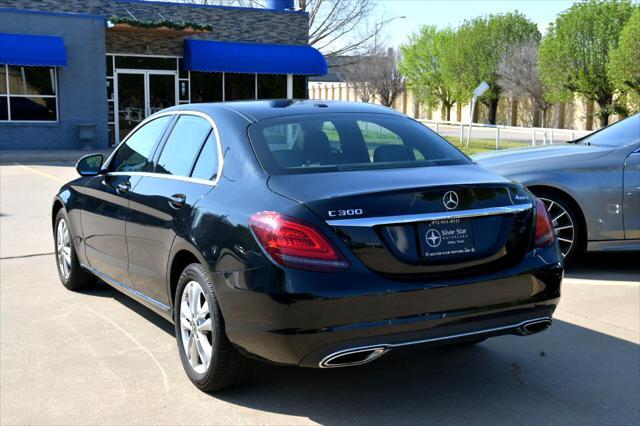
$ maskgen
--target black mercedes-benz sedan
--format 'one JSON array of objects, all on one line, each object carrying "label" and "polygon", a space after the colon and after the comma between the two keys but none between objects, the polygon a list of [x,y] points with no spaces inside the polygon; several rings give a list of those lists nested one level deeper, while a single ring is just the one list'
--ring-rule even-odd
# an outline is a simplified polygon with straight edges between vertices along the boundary
[{"label": "black mercedes-benz sedan", "polygon": [[562,259],[545,206],[521,185],[483,169],[431,130],[402,114],[380,106],[356,103],[305,101],[256,101],[177,106],[152,115],[131,132],[105,161],[100,154],[84,156],[76,166],[81,177],[63,186],[53,202],[52,221],[60,280],[68,288],[76,291],[102,280],[174,322],[180,358],[188,376],[203,391],[219,390],[246,381],[255,359],[283,365],[328,368],[366,364],[393,349],[418,344],[473,344],[501,334],[529,335],[548,328],[558,302],[563,271]]}]

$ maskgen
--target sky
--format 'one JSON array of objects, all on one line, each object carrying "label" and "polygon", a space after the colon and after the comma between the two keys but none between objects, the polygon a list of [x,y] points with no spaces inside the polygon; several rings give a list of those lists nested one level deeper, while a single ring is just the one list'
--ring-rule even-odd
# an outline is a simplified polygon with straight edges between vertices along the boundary
[{"label": "sky", "polygon": [[492,14],[504,13],[516,10],[522,13],[538,25],[540,32],[544,34],[549,23],[553,22],[557,14],[569,8],[575,1],[556,0],[407,0],[379,0],[379,14],[386,17],[405,16],[390,23],[386,31],[389,45],[398,46],[406,42],[409,36],[414,33],[423,25],[435,25],[441,29],[448,26],[456,27],[466,19]]}]

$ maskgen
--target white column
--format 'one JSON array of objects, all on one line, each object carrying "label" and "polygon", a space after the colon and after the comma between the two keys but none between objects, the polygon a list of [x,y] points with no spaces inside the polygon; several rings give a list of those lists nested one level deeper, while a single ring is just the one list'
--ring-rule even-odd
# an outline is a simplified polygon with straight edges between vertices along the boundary
[{"label": "white column", "polygon": [[293,99],[293,75],[291,74],[287,74],[287,99]]}]

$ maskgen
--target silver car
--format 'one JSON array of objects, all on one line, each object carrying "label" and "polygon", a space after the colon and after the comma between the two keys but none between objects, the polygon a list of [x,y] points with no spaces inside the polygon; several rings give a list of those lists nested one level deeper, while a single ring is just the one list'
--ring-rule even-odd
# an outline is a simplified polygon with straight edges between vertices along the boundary
[{"label": "silver car", "polygon": [[640,250],[640,114],[636,114],[582,138],[565,144],[490,152],[477,155],[473,157],[481,166],[522,183],[545,203],[550,214],[565,259],[569,260],[584,251],[609,251]]}]

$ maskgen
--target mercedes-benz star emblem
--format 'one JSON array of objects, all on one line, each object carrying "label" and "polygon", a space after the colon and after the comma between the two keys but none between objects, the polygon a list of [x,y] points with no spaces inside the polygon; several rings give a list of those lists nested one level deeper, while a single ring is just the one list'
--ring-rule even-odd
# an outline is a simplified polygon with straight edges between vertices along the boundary
[{"label": "mercedes-benz star emblem", "polygon": [[444,194],[443,199],[443,203],[446,209],[451,210],[455,209],[458,205],[459,201],[457,193],[453,191],[449,191]]},{"label": "mercedes-benz star emblem", "polygon": [[439,246],[441,242],[441,235],[439,231],[435,229],[429,229],[426,234],[426,241],[427,243],[430,247],[435,248]]}]

